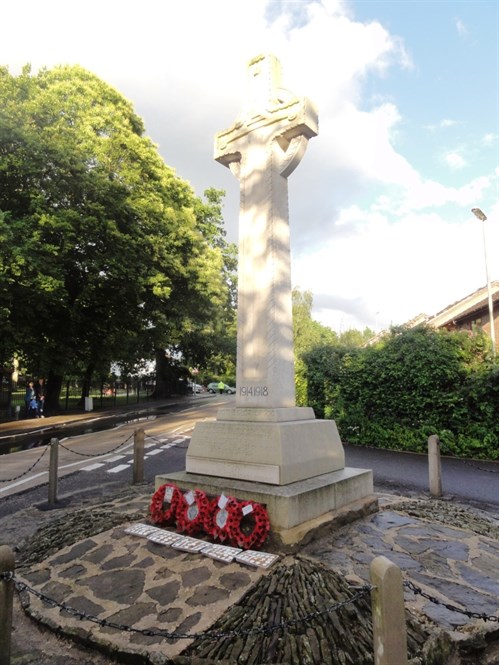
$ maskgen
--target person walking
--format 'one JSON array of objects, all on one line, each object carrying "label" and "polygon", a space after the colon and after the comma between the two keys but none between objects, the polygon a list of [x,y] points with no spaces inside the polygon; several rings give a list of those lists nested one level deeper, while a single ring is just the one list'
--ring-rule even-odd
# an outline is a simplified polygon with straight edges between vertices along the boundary
[{"label": "person walking", "polygon": [[221,394],[225,393],[224,392],[225,385],[223,381],[220,381],[218,384],[219,393]]},{"label": "person walking", "polygon": [[34,381],[30,380],[27,385],[24,399],[26,408],[26,418],[32,418],[37,417],[37,403],[35,390],[34,385]]},{"label": "person walking", "polygon": [[37,410],[37,417],[44,418],[44,406],[46,395],[46,386],[44,378],[39,378],[35,386],[35,390]]}]

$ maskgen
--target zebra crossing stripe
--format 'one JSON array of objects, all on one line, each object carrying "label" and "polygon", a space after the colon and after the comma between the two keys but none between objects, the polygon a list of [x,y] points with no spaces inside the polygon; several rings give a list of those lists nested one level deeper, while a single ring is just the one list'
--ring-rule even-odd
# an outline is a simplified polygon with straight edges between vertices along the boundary
[{"label": "zebra crossing stripe", "polygon": [[115,467],[108,469],[107,468],[107,473],[118,473],[126,469],[128,469],[130,468],[129,464],[122,464]]},{"label": "zebra crossing stripe", "polygon": [[104,466],[104,463],[95,463],[88,466],[82,468],[81,470],[86,471],[92,471]]},{"label": "zebra crossing stripe", "polygon": [[[178,438],[171,442],[163,445],[158,448],[155,443],[146,443],[144,447],[148,449],[151,448],[155,448],[153,450],[149,450],[144,456],[145,458],[157,455],[163,450],[166,450],[180,443],[184,443],[187,437],[181,437],[183,438]],[[133,454],[133,449],[128,451],[124,451],[124,454],[116,455],[105,460],[105,462],[97,462],[81,468],[84,471],[92,471],[101,468],[106,464],[113,463],[126,457]],[[129,468],[133,461],[132,459],[128,459],[126,463],[120,464],[114,467],[107,469],[107,473],[119,473]]]},{"label": "zebra crossing stripe", "polygon": [[106,463],[113,463],[125,457],[125,455],[117,455],[106,459]]}]

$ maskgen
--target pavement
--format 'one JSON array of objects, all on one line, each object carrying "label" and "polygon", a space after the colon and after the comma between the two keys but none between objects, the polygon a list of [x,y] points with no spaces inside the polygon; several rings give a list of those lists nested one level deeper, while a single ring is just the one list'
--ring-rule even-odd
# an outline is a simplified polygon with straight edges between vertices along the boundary
[{"label": "pavement", "polygon": [[[271,538],[261,549],[276,559],[267,569],[237,561],[219,561],[206,553],[183,551],[127,531],[133,525],[150,525],[149,506],[154,487],[145,485],[126,489],[118,496],[71,505],[52,512],[43,512],[36,504],[25,508],[22,512],[0,520],[0,542],[16,549],[16,581],[29,587],[19,595],[24,610],[14,614],[12,665],[129,662],[138,663],[196,665],[215,663],[340,663],[358,665],[373,663],[369,592],[361,588],[370,583],[369,567],[375,556],[385,556],[402,569],[409,636],[410,665],[499,665],[499,516],[446,499],[378,493],[379,511],[338,528],[322,527],[310,541],[292,550],[281,551]],[[48,647],[47,635],[34,645],[29,640],[42,624],[63,638],[59,645]],[[74,660],[68,650],[75,641],[84,649]],[[178,537],[173,526],[162,531]],[[19,523],[24,525],[24,539],[19,538]],[[209,539],[201,534],[196,538],[208,544]],[[32,618],[26,631],[25,616]]]}]

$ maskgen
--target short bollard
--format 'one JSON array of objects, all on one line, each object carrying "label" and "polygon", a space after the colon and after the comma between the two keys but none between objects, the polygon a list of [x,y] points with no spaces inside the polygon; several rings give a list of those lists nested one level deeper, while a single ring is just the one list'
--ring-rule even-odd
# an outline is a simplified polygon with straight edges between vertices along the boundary
[{"label": "short bollard", "polygon": [[144,483],[144,449],[145,433],[143,429],[139,429],[134,431],[134,447],[133,470],[133,484]]},{"label": "short bollard", "polygon": [[373,623],[373,638],[375,665],[407,665],[407,631],[406,627],[402,577],[400,569],[384,556],[379,556],[372,561],[370,568],[371,583],[374,587],[371,591],[371,599]]},{"label": "short bollard", "polygon": [[438,497],[442,496],[442,479],[441,468],[440,441],[438,435],[431,435],[428,439],[428,454],[429,476],[430,495]]},{"label": "short bollard", "polygon": [[[0,582],[0,665],[10,665],[11,647],[11,639],[13,608],[14,580],[2,580]],[[13,551],[7,546],[0,546],[0,574],[9,572],[13,573],[15,568],[15,560]]]},{"label": "short bollard", "polygon": [[56,438],[52,438],[50,442],[49,480],[48,489],[48,504],[52,506],[56,504],[58,500],[58,450],[59,440]]}]

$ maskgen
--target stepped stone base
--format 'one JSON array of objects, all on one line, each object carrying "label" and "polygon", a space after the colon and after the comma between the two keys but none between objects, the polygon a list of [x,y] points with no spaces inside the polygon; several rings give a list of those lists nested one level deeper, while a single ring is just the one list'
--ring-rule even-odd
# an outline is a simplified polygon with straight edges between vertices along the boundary
[{"label": "stepped stone base", "polygon": [[343,447],[335,422],[331,420],[316,420],[313,409],[306,407],[278,408],[236,408],[220,408],[216,421],[198,422],[192,435],[186,458],[186,470],[190,473],[280,485],[285,485],[323,474],[343,469],[345,461]]},{"label": "stepped stone base", "polygon": [[301,542],[309,532],[326,523],[336,521],[340,523],[353,520],[377,509],[377,501],[373,494],[373,479],[371,470],[347,468],[284,485],[277,486],[251,481],[228,479],[185,472],[178,472],[156,476],[155,484],[156,488],[165,483],[174,483],[182,490],[199,489],[211,496],[217,496],[222,493],[233,496],[241,500],[251,500],[265,505],[269,515],[272,532],[285,546]]}]

